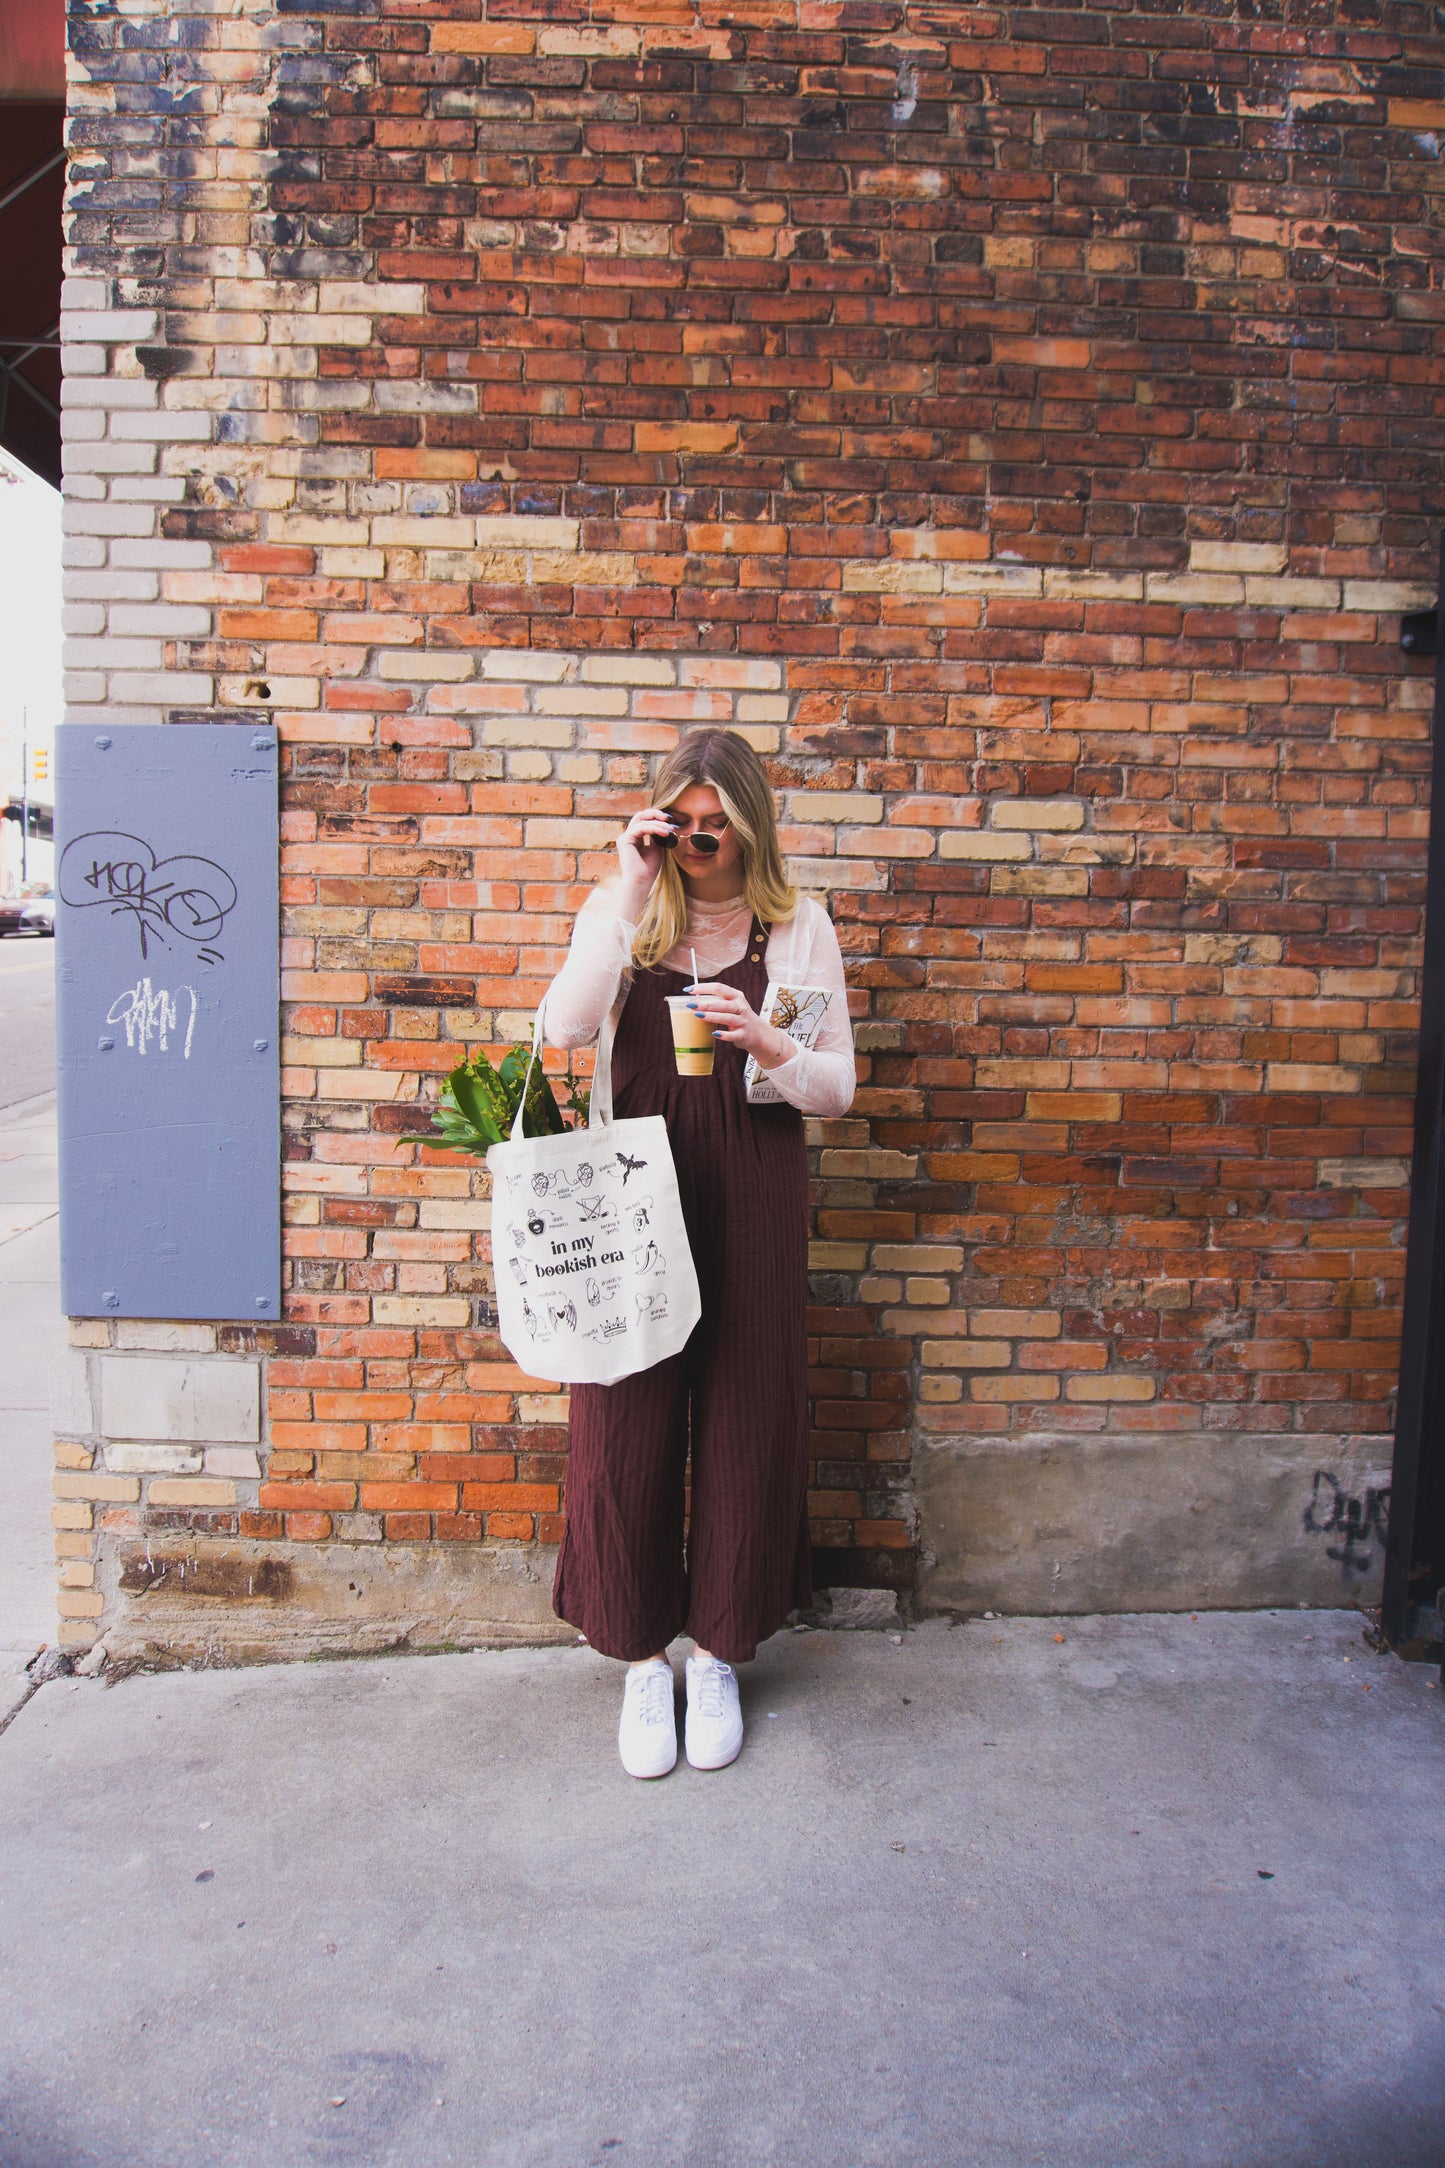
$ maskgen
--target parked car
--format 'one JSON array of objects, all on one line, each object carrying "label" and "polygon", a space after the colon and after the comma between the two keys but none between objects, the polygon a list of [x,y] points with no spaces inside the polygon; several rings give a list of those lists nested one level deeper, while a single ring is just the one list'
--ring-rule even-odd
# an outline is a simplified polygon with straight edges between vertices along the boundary
[{"label": "parked car", "polygon": [[55,928],[55,898],[52,892],[43,892],[14,897],[0,898],[0,936],[13,933],[24,933],[53,937]]}]

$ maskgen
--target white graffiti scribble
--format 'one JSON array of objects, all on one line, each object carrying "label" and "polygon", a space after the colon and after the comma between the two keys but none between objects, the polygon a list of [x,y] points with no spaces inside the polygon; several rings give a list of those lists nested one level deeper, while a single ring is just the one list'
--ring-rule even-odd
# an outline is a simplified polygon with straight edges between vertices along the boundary
[{"label": "white graffiti scribble", "polygon": [[170,1035],[179,1031],[179,1019],[182,1005],[188,1003],[182,1052],[184,1060],[190,1056],[198,1006],[195,990],[187,984],[177,988],[174,994],[164,988],[153,990],[150,977],[143,977],[115,999],[105,1018],[109,1024],[124,1024],[127,1047],[144,1055],[153,1042],[162,1053],[170,1051]]}]

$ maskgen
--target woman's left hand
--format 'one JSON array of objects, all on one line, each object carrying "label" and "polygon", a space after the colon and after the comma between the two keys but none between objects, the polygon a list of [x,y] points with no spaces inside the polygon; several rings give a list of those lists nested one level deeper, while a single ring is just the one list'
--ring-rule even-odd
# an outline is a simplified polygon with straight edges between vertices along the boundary
[{"label": "woman's left hand", "polygon": [[687,989],[693,1007],[713,1026],[716,1036],[754,1056],[763,1068],[775,1068],[795,1050],[788,1035],[768,1024],[754,1011],[740,990],[714,982],[702,982]]}]

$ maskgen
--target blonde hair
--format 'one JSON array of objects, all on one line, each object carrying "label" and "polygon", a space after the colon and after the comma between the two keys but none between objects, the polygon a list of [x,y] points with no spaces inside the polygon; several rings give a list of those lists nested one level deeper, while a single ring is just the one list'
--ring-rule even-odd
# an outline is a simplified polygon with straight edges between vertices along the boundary
[{"label": "blonde hair", "polygon": [[[659,763],[653,790],[653,803],[666,810],[690,785],[701,784],[714,788],[739,842],[744,881],[743,898],[755,915],[767,925],[794,916],[799,898],[788,880],[781,853],[773,794],[760,758],[742,736],[722,728],[707,728],[688,733]],[[633,939],[633,962],[643,970],[656,964],[680,942],[686,932],[688,910],[686,885],[671,854],[665,854]]]}]

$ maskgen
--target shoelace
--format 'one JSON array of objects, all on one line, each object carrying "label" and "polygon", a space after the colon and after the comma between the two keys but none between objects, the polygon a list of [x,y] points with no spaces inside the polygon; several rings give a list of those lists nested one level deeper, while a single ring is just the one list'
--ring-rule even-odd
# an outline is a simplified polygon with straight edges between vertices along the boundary
[{"label": "shoelace", "polygon": [[706,1721],[721,1718],[726,1708],[726,1696],[725,1683],[732,1675],[728,1667],[714,1662],[701,1669],[700,1675],[695,1672],[698,1712]]},{"label": "shoelace", "polygon": [[666,1722],[672,1710],[673,1685],[670,1673],[666,1674],[659,1668],[653,1667],[640,1675],[640,1684],[636,1688],[640,1705],[639,1716],[641,1723],[648,1725]]}]

